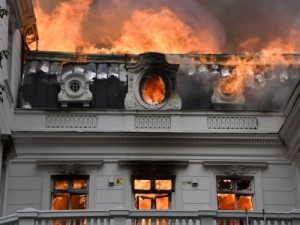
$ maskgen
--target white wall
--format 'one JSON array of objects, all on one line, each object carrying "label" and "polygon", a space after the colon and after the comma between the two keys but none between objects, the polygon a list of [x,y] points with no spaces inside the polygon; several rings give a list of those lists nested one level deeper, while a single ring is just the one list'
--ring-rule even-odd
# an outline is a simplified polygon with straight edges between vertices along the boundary
[{"label": "white wall", "polygon": [[[7,186],[5,202],[5,214],[9,215],[20,209],[31,207],[38,209],[50,209],[50,176],[57,173],[57,166],[48,167],[38,166],[36,160],[63,159],[69,160],[71,159],[104,160],[103,166],[91,166],[84,169],[82,174],[90,175],[90,184],[88,208],[93,209],[112,209],[117,207],[134,208],[130,179],[132,173],[130,168],[120,166],[117,160],[168,160],[185,160],[189,161],[188,167],[180,167],[172,172],[176,175],[175,192],[172,196],[172,209],[185,210],[216,209],[216,175],[223,174],[219,168],[208,168],[203,165],[203,161],[228,161],[267,162],[267,167],[250,169],[247,175],[255,177],[255,209],[260,211],[264,209],[268,211],[289,211],[298,206],[297,194],[297,186],[295,182],[296,167],[290,164],[285,158],[286,149],[284,147],[264,148],[219,147],[157,146],[119,146],[67,145],[63,146],[39,145],[15,145],[18,157],[9,164],[7,180]],[[109,177],[125,179],[123,185],[108,186]],[[193,178],[198,178],[198,187],[193,187],[188,182]],[[242,152],[249,152],[243,156]]]},{"label": "white wall", "polygon": [[[11,37],[9,37],[9,21],[8,16],[4,16],[4,18],[0,19],[0,50],[9,50],[9,42],[13,46],[10,48],[9,57],[8,59],[2,59],[2,68],[0,68],[0,84],[5,86],[5,93],[3,97],[3,103],[0,107],[0,134],[10,134],[12,125],[14,109],[15,105],[17,101],[21,77],[21,32],[17,29],[13,30]],[[0,0],[0,4],[2,8],[9,9],[6,0]],[[12,38],[11,42],[8,38]],[[7,61],[10,60],[10,62]]]},{"label": "white wall", "polygon": [[36,163],[28,161],[19,162],[12,160],[7,168],[6,187],[6,191],[4,199],[4,215],[8,215],[13,214],[18,210],[26,208],[30,208],[41,209],[43,189],[43,171],[37,167]]}]

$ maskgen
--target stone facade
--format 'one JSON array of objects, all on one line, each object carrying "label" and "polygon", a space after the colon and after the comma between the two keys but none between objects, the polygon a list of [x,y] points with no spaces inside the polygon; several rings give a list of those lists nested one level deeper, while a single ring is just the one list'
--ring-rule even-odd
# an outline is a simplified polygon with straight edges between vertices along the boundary
[{"label": "stone facade", "polygon": [[[12,53],[8,61],[3,61],[3,66],[0,70],[0,175],[0,219],[25,208],[33,208],[37,210],[51,210],[56,192],[53,188],[55,179],[86,180],[88,184],[85,188],[86,209],[97,210],[109,210],[122,207],[129,210],[137,208],[135,197],[138,192],[134,188],[134,179],[138,178],[151,180],[168,179],[174,182],[171,191],[165,192],[169,199],[169,209],[181,211],[219,209],[218,194],[222,191],[219,187],[219,179],[238,181],[238,179],[249,181],[250,186],[242,194],[235,189],[234,196],[246,195],[251,198],[254,211],[287,212],[300,207],[299,145],[300,141],[299,124],[300,103],[299,99],[300,87],[296,86],[285,108],[278,111],[266,111],[231,108],[203,110],[204,108],[190,110],[186,97],[180,98],[174,87],[174,79],[181,79],[185,70],[176,66],[166,65],[165,59],[161,61],[170,73],[170,101],[160,108],[136,106],[128,108],[131,104],[128,98],[134,98],[135,89],[131,86],[135,79],[135,65],[129,65],[127,86],[125,62],[121,56],[95,56],[87,58],[87,63],[77,62],[73,55],[59,54],[56,62],[49,63],[49,53],[30,53],[23,72],[27,75],[36,75],[45,78],[54,91],[51,98],[52,104],[39,109],[42,103],[33,101],[29,104],[22,102],[18,105],[17,100],[19,87],[27,89],[30,79],[38,79],[34,76],[20,84],[21,74],[21,49],[22,27],[31,23],[28,15],[32,10],[30,1],[22,1],[27,6],[22,8],[28,13],[17,11],[20,1],[15,0],[8,6],[4,0],[0,1],[1,7],[14,9],[13,21],[17,21],[12,30]],[[59,95],[57,89],[57,79],[61,75],[59,57],[68,59],[71,70],[81,70],[83,75],[91,84],[92,99],[88,108],[76,105],[66,108],[59,106]],[[112,108],[104,108],[100,99],[117,86],[132,93],[119,93],[110,97],[116,101]],[[0,24],[5,32],[0,34],[1,43],[8,47],[8,27],[9,21],[6,17]],[[107,91],[99,94],[99,89],[94,87],[105,87]],[[24,91],[28,94],[23,100],[31,99],[33,93]],[[110,75],[107,71],[111,72],[111,79],[103,77]],[[106,101],[104,105],[108,105],[110,101]],[[115,85],[109,86],[109,81]]]}]

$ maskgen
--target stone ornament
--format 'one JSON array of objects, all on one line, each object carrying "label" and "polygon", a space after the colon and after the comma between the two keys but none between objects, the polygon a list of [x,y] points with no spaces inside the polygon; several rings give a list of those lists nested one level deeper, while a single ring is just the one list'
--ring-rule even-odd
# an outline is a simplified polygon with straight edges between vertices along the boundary
[{"label": "stone ornament", "polygon": [[68,107],[69,102],[70,103],[82,103],[84,107],[89,107],[93,97],[91,92],[89,88],[90,88],[90,81],[82,74],[76,73],[72,73],[64,76],[62,76],[62,80],[60,82],[61,90],[58,95],[58,100],[61,104],[62,107]]},{"label": "stone ornament", "polygon": [[[166,60],[164,54],[156,53],[145,53],[140,55],[139,55],[137,63],[127,66],[128,76],[128,92],[125,98],[125,109],[130,110],[181,110],[182,102],[177,90],[176,80],[176,76],[179,65],[175,64],[169,64]],[[150,77],[159,76],[163,82],[165,86],[165,95],[164,100],[156,104],[150,104],[145,101],[142,96],[141,91],[143,83],[146,77]]]},{"label": "stone ornament", "polygon": [[248,173],[248,169],[243,166],[237,165],[231,165],[233,166],[228,166],[225,168],[223,170],[224,173],[231,176],[240,176],[245,174]]}]

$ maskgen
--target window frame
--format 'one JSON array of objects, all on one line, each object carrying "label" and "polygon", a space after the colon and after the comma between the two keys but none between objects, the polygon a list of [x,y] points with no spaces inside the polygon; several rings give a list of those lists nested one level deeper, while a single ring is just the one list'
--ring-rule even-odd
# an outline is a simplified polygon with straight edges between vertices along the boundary
[{"label": "window frame", "polygon": [[[50,209],[53,210],[55,210],[51,208],[53,207],[53,201],[55,194],[69,194],[70,196],[68,200],[68,209],[65,210],[75,210],[71,208],[71,196],[74,195],[85,195],[86,197],[86,203],[85,201],[86,206],[85,209],[81,209],[84,210],[86,210],[88,205],[89,189],[90,180],[88,175],[52,175],[50,185],[51,185],[50,189],[51,194],[50,199]],[[68,188],[65,190],[55,190],[55,181],[64,181],[62,180],[67,180],[68,182]],[[81,189],[76,189],[72,188],[73,181],[75,181],[76,180],[85,180],[87,184],[85,188]]]},{"label": "window frame", "polygon": [[[143,193],[168,193],[175,192],[175,175],[165,176],[153,175],[155,176],[142,176],[132,175],[131,179],[131,183],[132,191],[134,194]],[[155,188],[155,181],[157,180],[171,180],[172,183],[171,188],[170,190],[160,190]],[[150,180],[151,183],[150,188],[149,190],[143,190],[135,189],[134,182],[136,180]]]},{"label": "window frame", "polygon": [[[239,209],[238,208],[238,201],[240,196],[251,196],[252,208],[252,210],[255,210],[255,185],[255,181],[254,183],[255,177],[251,176],[234,176],[222,175],[218,175],[215,177],[216,193],[217,209],[220,210],[227,210],[225,209],[219,209],[219,201],[218,194],[234,194],[235,196],[235,209],[228,209],[230,210],[243,211]],[[233,190],[219,190],[218,185],[218,183],[220,179],[225,180],[232,180],[233,182]],[[250,185],[251,189],[249,190],[237,190],[237,181],[239,180],[246,180],[250,181]]]}]

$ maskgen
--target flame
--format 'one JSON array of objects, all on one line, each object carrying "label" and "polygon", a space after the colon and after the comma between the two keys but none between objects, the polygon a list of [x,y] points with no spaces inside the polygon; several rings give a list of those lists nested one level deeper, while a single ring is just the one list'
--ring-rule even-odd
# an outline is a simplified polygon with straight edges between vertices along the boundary
[{"label": "flame", "polygon": [[143,100],[147,103],[151,105],[156,105],[160,103],[165,99],[166,89],[165,84],[161,76],[157,75],[153,75],[151,76],[147,76],[142,88],[142,94]]},{"label": "flame", "polygon": [[[205,53],[218,52],[220,49],[219,38],[214,34],[215,30],[209,26],[198,30],[193,29],[168,7],[163,7],[159,9],[137,9],[132,11],[129,18],[123,22],[120,30],[115,29],[115,33],[120,33],[120,35],[110,35],[109,32],[101,34],[95,42],[100,42],[104,38],[110,46],[97,48],[95,43],[86,40],[82,32],[83,24],[89,10],[92,0],[71,0],[67,2],[60,2],[52,13],[48,13],[41,8],[38,0],[38,4],[35,8],[35,13],[37,18],[40,41],[39,42],[39,50],[54,51],[62,51],[106,54],[117,53],[125,53],[138,54],[150,51],[152,52],[173,53],[194,53],[198,52]],[[106,13],[108,17],[112,16],[113,13]],[[35,45],[31,44],[29,48],[34,49]]]},{"label": "flame", "polygon": [[206,40],[200,37],[200,33],[196,33],[186,24],[180,20],[180,18],[167,7],[164,7],[157,11],[152,10],[154,9],[138,10],[133,11],[131,18],[125,22],[121,32],[121,37],[112,43],[115,47],[112,48],[112,52],[139,53],[154,51],[165,53],[181,53],[204,52],[218,51],[218,43],[208,30],[207,34],[202,34],[202,36],[208,36]]},{"label": "flame", "polygon": [[243,91],[243,79],[241,79],[242,77],[235,74],[236,75],[231,75],[219,80],[219,86],[223,94],[228,96],[229,95],[237,96],[239,94]]},{"label": "flame", "polygon": [[[36,8],[34,8],[37,19],[39,35],[39,50],[58,51],[79,51],[82,49],[92,49],[94,45],[84,40],[81,30],[81,24],[84,20],[87,13],[92,0],[73,0],[69,3],[64,1],[59,4],[52,13],[48,14],[42,9],[38,0]],[[30,48],[33,50],[35,45],[30,45]]]}]

